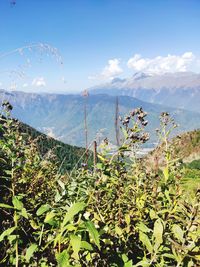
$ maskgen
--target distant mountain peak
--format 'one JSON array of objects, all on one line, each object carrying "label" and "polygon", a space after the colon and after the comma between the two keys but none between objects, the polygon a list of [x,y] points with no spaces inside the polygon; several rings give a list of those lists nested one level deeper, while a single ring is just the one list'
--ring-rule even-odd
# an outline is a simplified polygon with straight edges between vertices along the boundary
[{"label": "distant mountain peak", "polygon": [[116,81],[114,82],[101,85],[91,88],[91,93],[95,94],[104,93],[112,95],[125,95],[135,97],[141,100],[153,103],[188,109],[189,110],[200,112],[200,73],[188,72],[173,72],[175,73],[168,72],[160,74],[155,74],[153,75],[141,72],[137,72],[127,79],[123,79],[123,82]]},{"label": "distant mountain peak", "polygon": [[153,76],[153,75],[143,72],[137,72],[133,74],[132,77],[133,80],[138,80]]}]

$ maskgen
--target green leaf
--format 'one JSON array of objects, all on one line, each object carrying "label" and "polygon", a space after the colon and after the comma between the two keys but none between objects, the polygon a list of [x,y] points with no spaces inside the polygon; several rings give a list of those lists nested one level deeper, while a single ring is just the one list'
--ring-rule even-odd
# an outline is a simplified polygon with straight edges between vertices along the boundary
[{"label": "green leaf", "polygon": [[28,221],[30,222],[31,227],[35,230],[39,228],[39,227],[35,221],[33,220]]},{"label": "green leaf", "polygon": [[123,134],[126,140],[128,138],[128,134],[126,130],[122,127],[121,129]]},{"label": "green leaf", "polygon": [[50,209],[50,205],[46,204],[43,205],[38,209],[36,213],[38,217],[39,216],[41,215]]},{"label": "green leaf", "polygon": [[151,219],[152,220],[156,218],[158,218],[158,216],[154,210],[152,209],[151,209],[149,214]]},{"label": "green leaf", "polygon": [[164,177],[166,182],[168,180],[169,176],[169,172],[168,167],[165,167],[163,171]]},{"label": "green leaf", "polygon": [[88,222],[85,222],[86,227],[92,238],[99,249],[100,249],[100,245],[99,234],[94,225],[91,221],[86,221]]},{"label": "green leaf", "polygon": [[144,233],[140,231],[139,234],[139,238],[140,240],[146,248],[147,248],[148,252],[152,253],[153,251],[152,245],[147,235]]},{"label": "green leaf", "polygon": [[123,233],[122,229],[118,226],[116,225],[115,227],[115,231],[117,235],[121,236]]},{"label": "green leaf", "polygon": [[153,235],[155,239],[155,244],[154,249],[157,250],[162,243],[163,241],[163,231],[164,229],[163,224],[161,219],[157,219],[154,224]]},{"label": "green leaf", "polygon": [[140,222],[141,223],[137,224],[137,228],[144,233],[149,233],[147,232],[153,231],[151,229],[147,227],[144,223]]},{"label": "green leaf", "polygon": [[48,224],[53,226],[54,224],[55,226],[56,222],[53,218],[54,218],[56,214],[53,212],[49,212],[48,214],[47,212],[45,219],[44,218],[44,223],[48,223]]},{"label": "green leaf", "polygon": [[31,244],[29,248],[27,249],[25,257],[25,258],[28,263],[31,257],[32,257],[34,253],[38,248],[37,244]]},{"label": "green leaf", "polygon": [[130,224],[131,218],[130,220],[130,215],[128,214],[126,214],[125,217],[126,224],[129,226]]},{"label": "green leaf", "polygon": [[101,155],[99,154],[97,155],[99,159],[103,162],[105,162],[106,159]]},{"label": "green leaf", "polygon": [[18,210],[22,210],[23,208],[23,203],[21,202],[17,196],[13,196],[12,201],[14,208]]},{"label": "green leaf", "polygon": [[78,260],[79,259],[79,255],[78,254],[80,250],[81,246],[81,238],[78,236],[72,234],[71,236],[70,234],[70,243],[72,247],[73,251],[72,258],[73,256],[73,258]]},{"label": "green leaf", "polygon": [[14,207],[3,203],[0,203],[0,208],[3,208],[14,209]]},{"label": "green leaf", "polygon": [[179,241],[183,242],[184,240],[184,236],[183,238],[184,234],[184,233],[180,226],[176,224],[175,223],[172,227],[172,231],[174,235]]},{"label": "green leaf", "polygon": [[128,258],[126,255],[127,254],[122,254],[122,259],[124,263],[128,262],[129,259]]},{"label": "green leaf", "polygon": [[92,245],[86,241],[81,241],[81,248],[85,249],[89,251],[92,251],[93,249]]},{"label": "green leaf", "polygon": [[85,204],[84,202],[76,202],[78,203],[74,203],[69,209],[65,215],[64,219],[62,223],[61,228],[63,228],[66,224],[68,222],[73,219],[74,216],[84,209],[86,205]]},{"label": "green leaf", "polygon": [[59,193],[57,189],[55,197],[55,202],[59,202],[61,199],[62,197]]},{"label": "green leaf", "polygon": [[3,232],[0,236],[0,242],[7,236],[9,236],[16,228],[17,227],[12,227],[10,228],[9,228]]},{"label": "green leaf", "polygon": [[134,266],[137,267],[149,267],[151,264],[150,265],[149,261],[145,260],[143,260],[139,262]]},{"label": "green leaf", "polygon": [[69,261],[69,255],[67,251],[68,250],[63,250],[62,252],[56,255],[57,263],[58,263],[58,267],[68,267],[70,266]]},{"label": "green leaf", "polygon": [[57,181],[58,183],[62,189],[63,190],[65,190],[65,184],[60,180]]},{"label": "green leaf", "polygon": [[124,267],[133,267],[135,265],[132,264],[132,260],[129,261],[125,263],[124,262]]},{"label": "green leaf", "polygon": [[25,208],[22,208],[21,213],[21,214],[24,218],[28,219],[28,214]]}]

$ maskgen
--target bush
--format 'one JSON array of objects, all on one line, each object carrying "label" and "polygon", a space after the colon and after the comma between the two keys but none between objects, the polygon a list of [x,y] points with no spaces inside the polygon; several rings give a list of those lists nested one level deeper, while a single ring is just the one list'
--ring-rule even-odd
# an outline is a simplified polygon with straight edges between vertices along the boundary
[{"label": "bush", "polygon": [[[161,129],[159,133],[160,137],[165,144],[165,166],[162,172],[147,171],[144,165],[135,155],[137,147],[148,140],[148,134],[144,132],[146,113],[141,109],[135,109],[122,121],[124,137],[123,143],[114,154],[108,153],[108,144],[106,140],[99,158],[99,162],[92,170],[84,169],[78,169],[62,177],[58,175],[56,166],[48,161],[43,161],[34,145],[28,138],[19,133],[17,123],[12,120],[7,112],[3,122],[1,144],[2,163],[5,169],[1,174],[1,201],[0,205],[1,227],[0,241],[1,245],[0,254],[0,261],[2,266],[91,266],[142,266],[156,267],[161,266],[200,266],[200,227],[199,198],[198,191],[193,199],[187,199],[180,186],[180,172],[175,162],[171,160],[168,148],[168,138],[171,131],[175,126],[166,112],[161,115]],[[5,109],[9,108],[8,103]]]}]

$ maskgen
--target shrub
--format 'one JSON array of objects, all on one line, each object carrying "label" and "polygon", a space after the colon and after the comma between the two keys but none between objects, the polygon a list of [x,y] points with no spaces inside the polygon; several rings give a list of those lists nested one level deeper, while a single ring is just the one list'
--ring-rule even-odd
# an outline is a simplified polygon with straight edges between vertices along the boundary
[{"label": "shrub", "polygon": [[149,136],[144,130],[147,123],[146,114],[141,108],[134,110],[122,120],[124,137],[123,144],[112,154],[108,153],[108,142],[106,141],[99,156],[99,163],[92,169],[76,169],[62,177],[57,174],[57,168],[54,164],[43,160],[32,142],[18,131],[18,123],[13,121],[9,115],[9,104],[5,104],[6,113],[3,119],[1,146],[1,157],[4,170],[1,174],[1,201],[0,206],[1,226],[0,241],[1,245],[0,254],[0,261],[2,266],[77,266],[122,266],[126,267],[135,266],[148,267],[169,266],[200,266],[200,227],[199,198],[198,191],[193,199],[187,199],[180,186],[180,171],[174,160],[172,162],[168,145],[168,137],[175,125],[166,112],[161,115],[161,129],[158,134],[165,144],[165,165],[162,171],[148,171],[142,161],[137,158],[135,152],[139,145],[147,141]]}]

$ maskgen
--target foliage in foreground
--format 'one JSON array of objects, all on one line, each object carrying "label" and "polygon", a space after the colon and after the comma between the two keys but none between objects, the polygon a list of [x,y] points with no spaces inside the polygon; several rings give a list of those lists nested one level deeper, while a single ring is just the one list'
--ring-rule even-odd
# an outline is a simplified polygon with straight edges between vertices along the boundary
[{"label": "foliage in foreground", "polygon": [[[165,166],[162,171],[148,172],[139,160],[134,156],[134,152],[137,147],[148,139],[148,135],[144,132],[146,113],[141,109],[136,109],[122,121],[123,125],[124,141],[120,148],[113,154],[108,153],[107,141],[104,145],[103,151],[99,158],[99,163],[92,170],[78,169],[64,176],[60,175],[54,164],[41,158],[33,142],[19,132],[18,123],[13,121],[6,112],[2,129],[3,137],[0,141],[1,153],[1,165],[8,168],[1,170],[0,199],[0,262],[1,266],[58,266],[62,267],[73,266],[122,266],[126,267],[137,266],[145,267],[178,266],[200,266],[200,220],[198,191],[193,199],[186,199],[180,186],[181,174],[175,162],[171,160],[168,148],[168,137],[174,125],[166,113],[162,113],[160,137],[165,144]],[[9,111],[8,103],[4,108]]]}]

